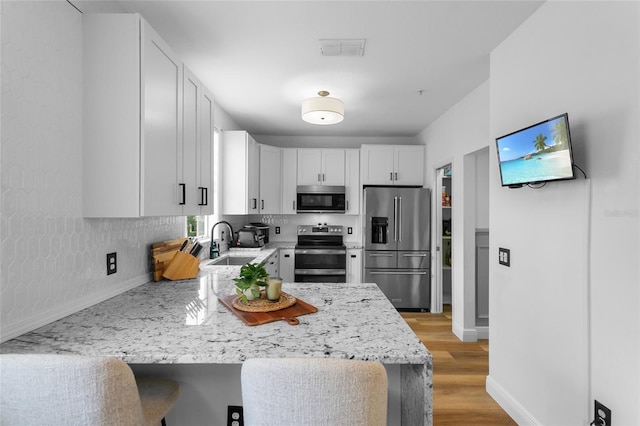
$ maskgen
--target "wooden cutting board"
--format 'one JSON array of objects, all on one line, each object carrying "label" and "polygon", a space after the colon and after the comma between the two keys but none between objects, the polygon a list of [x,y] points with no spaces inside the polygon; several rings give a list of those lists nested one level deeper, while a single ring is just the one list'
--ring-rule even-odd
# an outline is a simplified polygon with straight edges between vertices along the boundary
[{"label": "wooden cutting board", "polygon": [[295,304],[287,308],[270,312],[245,312],[234,308],[232,304],[237,295],[228,295],[217,298],[235,315],[248,325],[252,326],[264,324],[275,321],[284,320],[293,325],[299,324],[298,316],[318,312],[317,308],[297,298]]}]

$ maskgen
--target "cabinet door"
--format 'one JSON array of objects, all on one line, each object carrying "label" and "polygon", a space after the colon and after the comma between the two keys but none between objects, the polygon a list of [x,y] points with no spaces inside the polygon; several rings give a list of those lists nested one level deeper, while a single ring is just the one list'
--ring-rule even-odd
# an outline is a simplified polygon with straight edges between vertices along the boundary
[{"label": "cabinet door", "polygon": [[294,249],[280,249],[280,276],[283,280],[283,282],[294,282],[295,278],[294,276],[295,262],[295,258]]},{"label": "cabinet door", "polygon": [[141,128],[140,45],[140,17],[133,14],[85,14],[82,19],[83,27],[83,102],[82,189],[83,217],[139,217],[141,213],[141,159],[140,142]]},{"label": "cabinet door", "polygon": [[276,147],[265,145],[260,145],[260,214],[280,214],[281,210],[281,149]]},{"label": "cabinet door", "polygon": [[338,185],[342,186],[345,185],[345,149],[324,149],[322,152],[322,174],[321,179],[323,185]]},{"label": "cabinet door", "polygon": [[150,26],[142,20],[142,68],[141,73],[142,93],[142,172],[141,215],[146,216],[171,215],[180,215],[187,196],[186,183],[181,181],[182,175],[182,81],[182,64],[174,53]]},{"label": "cabinet door", "polygon": [[221,160],[220,164],[221,170],[221,207],[222,213],[232,215],[249,213],[248,208],[250,204],[249,187],[248,156],[248,134],[244,131],[222,131],[220,152]]},{"label": "cabinet door", "polygon": [[200,215],[210,215],[214,213],[213,202],[213,178],[214,174],[213,165],[214,164],[213,151],[214,119],[214,101],[213,96],[206,88],[202,87],[202,92],[200,106],[200,142],[198,152],[198,167],[199,171],[198,194],[198,203],[200,207]]},{"label": "cabinet door", "polygon": [[322,149],[298,149],[297,185],[322,185]]},{"label": "cabinet door", "polygon": [[361,191],[360,184],[360,150],[356,149],[347,149],[345,152],[345,175],[346,197],[346,214],[359,214],[360,196]]},{"label": "cabinet door", "polygon": [[282,214],[296,214],[297,166],[297,149],[293,148],[282,148]]},{"label": "cabinet door", "polygon": [[265,261],[264,265],[267,272],[270,277],[279,277],[280,270],[279,263],[279,253],[280,252],[276,251]]},{"label": "cabinet door", "polygon": [[393,181],[394,153],[393,146],[385,145],[363,145],[361,149],[361,185],[393,185]]},{"label": "cabinet door", "polygon": [[422,186],[424,183],[424,146],[395,146],[394,165],[394,185],[417,185]]},{"label": "cabinet door", "polygon": [[[259,146],[255,140],[251,136],[247,134],[247,165],[248,187],[248,214],[259,214],[259,202],[260,180],[259,169],[260,165],[259,154]],[[230,176],[226,178],[234,179]]]},{"label": "cabinet door", "polygon": [[200,112],[201,82],[184,66],[183,73],[184,80],[183,87],[183,120],[182,143],[182,175],[178,180],[186,186],[184,190],[186,195],[182,213],[185,215],[197,215],[201,212],[198,205],[200,196],[198,188],[198,183],[199,179],[198,150],[200,142]]},{"label": "cabinet door", "polygon": [[348,283],[361,283],[362,265],[362,249],[347,249],[347,263],[346,274],[347,272],[346,281]]}]

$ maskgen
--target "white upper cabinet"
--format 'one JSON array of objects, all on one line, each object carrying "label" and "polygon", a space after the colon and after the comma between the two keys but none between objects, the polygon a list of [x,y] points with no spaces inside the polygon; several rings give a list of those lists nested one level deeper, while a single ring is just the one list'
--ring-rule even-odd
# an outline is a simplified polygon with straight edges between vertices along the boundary
[{"label": "white upper cabinet", "polygon": [[297,148],[282,148],[282,180],[281,184],[282,190],[282,214],[296,214],[297,188]]},{"label": "white upper cabinet", "polygon": [[359,214],[361,188],[360,183],[360,149],[345,149],[345,175],[346,197],[346,214]]},{"label": "white upper cabinet", "polygon": [[297,180],[297,185],[345,185],[345,149],[298,149]]},{"label": "white upper cabinet", "polygon": [[[199,169],[195,163],[199,148],[194,142],[201,142],[197,125],[190,121],[188,129],[183,128],[183,103],[188,100],[187,117],[198,116],[199,93],[183,77],[183,65],[180,59],[153,29],[137,14],[84,14],[83,19],[83,100],[84,104],[83,131],[83,213],[85,217],[126,217],[187,215],[198,203],[197,191]],[[190,90],[187,99],[183,98],[184,88]],[[184,146],[184,136],[189,137],[188,146]]]},{"label": "white upper cabinet", "polygon": [[259,154],[259,144],[245,131],[224,131],[222,135],[221,154],[222,176],[221,180],[222,198],[222,214],[259,214],[259,199],[260,179],[259,170],[260,165]]},{"label": "white upper cabinet", "polygon": [[420,145],[362,145],[361,150],[361,185],[400,185],[423,186],[424,182],[424,146]]},{"label": "white upper cabinet", "polygon": [[213,148],[214,128],[214,99],[212,94],[203,85],[202,90],[200,106],[200,143],[198,153],[198,161],[197,166],[199,170],[198,193],[198,204],[200,207],[199,215],[210,215],[214,213],[213,199],[214,183],[214,152]]},{"label": "white upper cabinet", "polygon": [[184,72],[183,99],[183,129],[182,162],[183,166],[181,183],[185,185],[186,199],[182,214],[189,215],[200,215],[213,214],[212,192],[213,184],[212,174],[213,154],[213,97],[197,78],[194,74],[185,67]]},{"label": "white upper cabinet", "polygon": [[259,144],[260,154],[260,204],[259,206],[260,214],[280,214],[282,206],[281,195],[281,175],[282,171],[281,162],[281,148]]}]

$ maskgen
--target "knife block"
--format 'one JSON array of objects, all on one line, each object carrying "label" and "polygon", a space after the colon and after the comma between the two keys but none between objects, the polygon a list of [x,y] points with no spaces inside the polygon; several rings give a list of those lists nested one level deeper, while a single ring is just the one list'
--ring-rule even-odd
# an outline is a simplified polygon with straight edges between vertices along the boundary
[{"label": "knife block", "polygon": [[178,280],[191,279],[197,277],[199,270],[199,259],[185,252],[177,251],[168,266],[163,273],[163,277],[170,280]]},{"label": "knife block", "polygon": [[163,278],[163,273],[170,263],[174,256],[180,249],[183,243],[187,241],[187,238],[180,238],[176,239],[158,242],[153,244],[151,251],[154,269],[153,276],[154,281],[161,281]]}]

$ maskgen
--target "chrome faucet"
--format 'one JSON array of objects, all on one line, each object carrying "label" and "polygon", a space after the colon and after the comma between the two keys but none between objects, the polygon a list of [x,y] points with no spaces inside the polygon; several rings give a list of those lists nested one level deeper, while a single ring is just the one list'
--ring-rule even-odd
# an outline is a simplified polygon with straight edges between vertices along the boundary
[{"label": "chrome faucet", "polygon": [[[212,226],[211,233],[210,258],[212,259],[218,256],[219,252],[219,249],[214,239],[214,231],[217,225],[222,224],[226,225],[228,227],[230,234],[228,246],[228,249],[232,247],[234,240],[234,232],[231,224],[226,221],[219,221]],[[224,241],[224,237],[222,235],[221,241]]]}]

